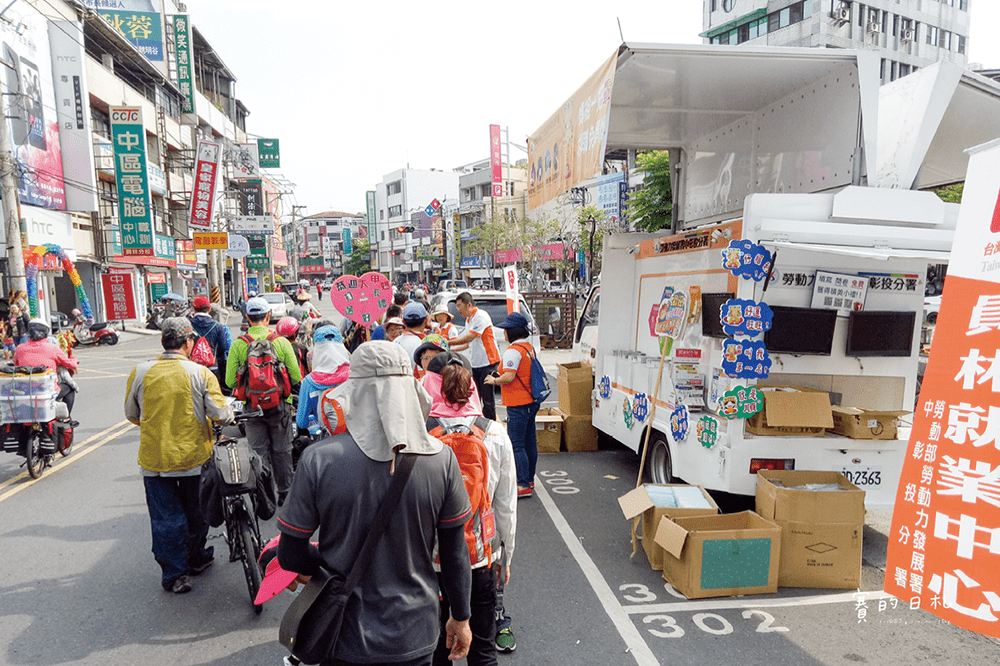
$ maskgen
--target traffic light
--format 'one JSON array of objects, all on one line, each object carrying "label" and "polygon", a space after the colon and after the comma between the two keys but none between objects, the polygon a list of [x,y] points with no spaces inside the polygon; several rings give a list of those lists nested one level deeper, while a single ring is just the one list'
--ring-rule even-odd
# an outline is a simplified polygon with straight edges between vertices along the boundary
[{"label": "traffic light", "polygon": [[391,256],[396,256],[397,252],[395,251],[391,251]]},{"label": "traffic light", "polygon": [[414,231],[414,226],[410,225],[408,226],[401,226],[397,227],[397,233],[410,233]]}]

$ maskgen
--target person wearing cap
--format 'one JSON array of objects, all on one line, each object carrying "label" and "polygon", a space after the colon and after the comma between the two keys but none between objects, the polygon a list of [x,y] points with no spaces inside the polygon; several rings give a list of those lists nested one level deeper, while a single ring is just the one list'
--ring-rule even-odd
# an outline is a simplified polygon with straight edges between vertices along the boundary
[{"label": "person wearing cap", "polygon": [[[251,447],[264,459],[270,461],[277,488],[279,503],[283,500],[291,484],[293,469],[292,460],[291,405],[292,395],[281,405],[264,411],[264,416],[248,419],[245,423],[246,435]],[[270,305],[263,298],[255,297],[246,301],[246,313],[249,325],[248,332],[235,340],[231,346],[226,371],[226,385],[235,389],[240,371],[246,363],[250,339],[255,340],[270,338],[276,359],[286,366],[291,384],[299,384],[302,379],[298,361],[290,341],[271,332],[268,326],[270,319]]]},{"label": "person wearing cap", "polygon": [[[380,536],[367,570],[346,606],[338,641],[323,663],[429,665],[439,639],[439,588],[454,600],[445,630],[453,661],[466,657],[471,640],[470,619],[471,574],[469,553],[463,529],[472,511],[458,462],[452,450],[426,432],[425,422],[431,407],[431,398],[412,376],[411,361],[401,346],[383,341],[372,341],[361,346],[350,356],[350,378],[331,392],[343,417],[346,430],[304,450],[288,496],[277,516],[279,567],[309,578],[322,565],[343,580],[351,569],[390,485],[401,453],[416,456],[389,528]],[[435,542],[438,546],[441,576],[434,571]],[[310,547],[309,537],[318,531],[318,547]]]},{"label": "person wearing cap", "polygon": [[300,388],[296,420],[297,428],[307,429],[311,415],[318,420],[317,406],[320,398],[327,389],[340,385],[350,376],[350,356],[343,343],[343,335],[339,328],[332,325],[326,325],[315,329],[313,336],[314,345],[312,351],[311,371],[303,380]]},{"label": "person wearing cap", "polygon": [[193,300],[194,314],[190,317],[193,328],[198,335],[205,337],[211,346],[216,359],[216,365],[211,368],[221,383],[225,381],[225,374],[226,362],[232,342],[232,335],[229,327],[221,324],[210,313],[212,305],[206,296],[200,295]]},{"label": "person wearing cap", "polygon": [[416,370],[415,375],[418,379],[422,378],[427,370],[429,362],[437,355],[449,351],[449,343],[444,337],[436,333],[432,333],[425,336],[422,342],[416,349],[413,355]]},{"label": "person wearing cap", "polygon": [[[60,366],[70,373],[75,372],[78,366],[77,359],[69,357],[59,346],[49,341],[50,329],[49,325],[41,319],[30,319],[26,329],[28,340],[15,348],[13,363],[17,366],[42,366],[58,374]],[[71,414],[75,399],[76,391],[70,378],[70,381],[57,382],[59,390],[58,400],[66,404],[68,410]]]},{"label": "person wearing cap", "polygon": [[[473,577],[470,624],[473,628],[473,639],[469,659],[469,664],[496,664],[496,651],[513,651],[516,643],[511,627],[511,619],[504,608],[503,591],[510,578],[510,565],[515,546],[516,520],[516,468],[510,440],[504,427],[495,421],[487,421],[483,436],[483,443],[488,455],[486,488],[495,520],[497,540],[490,558],[483,557],[472,563]],[[445,428],[463,427],[471,428],[482,415],[481,403],[466,360],[462,356],[445,351],[436,355],[427,364],[427,373],[421,382],[434,401],[429,415]],[[447,651],[440,642],[434,664],[446,664]],[[441,603],[445,611],[451,604],[446,597]]]},{"label": "person wearing cap", "polygon": [[403,347],[408,357],[414,364],[413,368],[417,367],[414,357],[414,353],[425,337],[424,330],[427,320],[427,311],[421,303],[412,300],[403,308],[402,317],[405,329],[394,342]]},{"label": "person wearing cap", "polygon": [[385,331],[385,341],[393,342],[402,334],[406,327],[401,317],[393,317],[388,319],[387,319],[384,325]]},{"label": "person wearing cap", "polygon": [[233,421],[233,411],[227,404],[215,375],[208,368],[187,360],[198,336],[188,318],[177,317],[164,320],[161,326],[161,342],[164,352],[157,359],[139,364],[129,373],[124,408],[126,418],[140,428],[138,462],[143,479],[152,532],[152,552],[161,569],[161,585],[167,592],[184,593],[192,590],[189,577],[207,569],[213,563],[214,547],[206,548],[208,525],[201,511],[199,501],[200,468],[211,455],[214,440],[211,422],[229,423]]},{"label": "person wearing cap", "polygon": [[492,390],[487,390],[483,380],[495,371],[500,361],[500,353],[494,337],[492,320],[489,314],[476,306],[472,295],[468,292],[462,292],[456,298],[456,306],[460,315],[466,318],[465,332],[449,342],[453,348],[462,349],[461,345],[468,344],[468,354],[472,367],[473,377],[482,400],[484,416],[492,420],[496,420],[495,398]]},{"label": "person wearing cap", "polygon": [[531,497],[537,457],[537,444],[535,419],[540,405],[534,401],[531,388],[531,359],[537,354],[529,340],[528,321],[524,315],[516,312],[508,314],[504,321],[496,325],[504,330],[509,346],[504,352],[500,377],[486,377],[486,384],[500,386],[503,404],[507,407],[507,427],[513,447],[517,470],[519,498]]}]

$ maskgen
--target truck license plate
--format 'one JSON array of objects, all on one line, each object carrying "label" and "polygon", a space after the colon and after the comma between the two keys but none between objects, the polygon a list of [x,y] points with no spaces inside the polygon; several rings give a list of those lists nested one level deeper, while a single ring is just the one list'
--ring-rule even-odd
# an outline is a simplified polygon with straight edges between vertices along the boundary
[{"label": "truck license plate", "polygon": [[841,467],[837,470],[844,474],[848,481],[861,488],[868,487],[876,487],[881,485],[881,468],[875,467],[847,466]]}]

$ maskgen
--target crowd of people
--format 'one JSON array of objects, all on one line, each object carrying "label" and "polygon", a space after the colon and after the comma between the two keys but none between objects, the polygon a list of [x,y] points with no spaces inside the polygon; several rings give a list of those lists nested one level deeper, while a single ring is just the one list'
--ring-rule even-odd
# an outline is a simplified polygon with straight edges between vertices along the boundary
[{"label": "crowd of people", "polygon": [[[469,665],[496,664],[498,652],[511,651],[517,646],[503,597],[515,548],[517,500],[531,496],[537,452],[531,384],[531,348],[526,317],[514,312],[498,324],[510,345],[501,357],[490,317],[467,291],[457,297],[458,312],[467,319],[464,331],[457,331],[449,311],[401,293],[368,334],[358,336],[352,322],[314,321],[299,311],[272,323],[270,305],[261,298],[249,298],[242,307],[248,330],[236,339],[208,315],[207,300],[195,299],[193,316],[165,319],[161,331],[162,356],[135,367],[129,378],[124,412],[141,430],[139,458],[153,533],[153,550],[164,589],[178,594],[191,590],[191,578],[211,565],[214,553],[206,545],[207,525],[197,508],[197,479],[213,448],[212,422],[230,423],[234,416],[222,392],[229,391],[263,413],[246,421],[246,440],[272,471],[279,501],[277,559],[280,569],[297,574],[290,587],[307,582],[321,567],[346,577],[398,467],[409,457],[401,500],[345,612],[339,640],[325,664],[377,663],[440,664],[467,656]],[[294,467],[292,449],[297,434],[319,423],[326,427],[326,438],[305,448]],[[497,421],[493,387],[498,385],[508,414],[506,427]],[[202,344],[212,347],[214,365],[194,361]]]}]

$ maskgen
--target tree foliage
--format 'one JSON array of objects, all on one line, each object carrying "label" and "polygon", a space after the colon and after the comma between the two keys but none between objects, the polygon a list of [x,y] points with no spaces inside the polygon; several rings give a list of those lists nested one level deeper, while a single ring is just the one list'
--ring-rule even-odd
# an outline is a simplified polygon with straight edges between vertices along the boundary
[{"label": "tree foliage", "polygon": [[344,258],[344,274],[357,275],[361,275],[371,270],[370,245],[369,241],[365,240],[357,240],[353,243],[352,252],[353,253]]},{"label": "tree foliage", "polygon": [[935,194],[945,202],[950,203],[961,203],[964,190],[964,182],[939,188],[934,190]]},{"label": "tree foliage", "polygon": [[628,214],[634,228],[650,232],[669,227],[672,221],[672,195],[669,151],[643,151],[636,156],[636,170],[644,175],[643,186],[639,189],[630,193],[628,200]]}]

